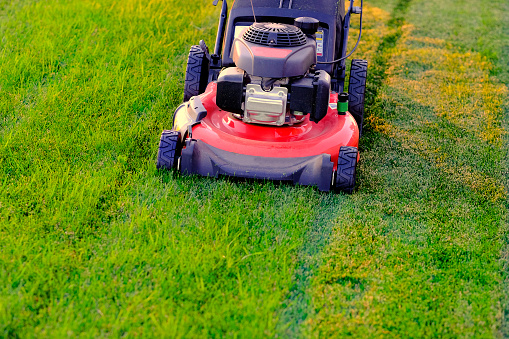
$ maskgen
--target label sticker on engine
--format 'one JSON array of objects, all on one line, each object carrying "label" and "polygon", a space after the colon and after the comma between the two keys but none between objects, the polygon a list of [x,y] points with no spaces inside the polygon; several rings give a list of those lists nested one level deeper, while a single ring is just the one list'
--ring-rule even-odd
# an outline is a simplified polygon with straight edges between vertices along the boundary
[{"label": "label sticker on engine", "polygon": [[322,56],[323,56],[323,54],[324,40],[323,42],[324,35],[322,30],[318,30],[316,33],[316,48],[317,46],[316,53],[317,57]]}]

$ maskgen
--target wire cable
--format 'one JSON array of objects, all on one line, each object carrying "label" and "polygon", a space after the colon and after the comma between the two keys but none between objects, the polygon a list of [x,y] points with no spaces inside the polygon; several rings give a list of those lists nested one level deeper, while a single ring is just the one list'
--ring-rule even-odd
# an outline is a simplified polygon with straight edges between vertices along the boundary
[{"label": "wire cable", "polygon": [[254,19],[255,24],[257,22],[254,10],[253,1],[254,0],[251,0],[251,5]]},{"label": "wire cable", "polygon": [[360,22],[359,33],[357,41],[354,47],[350,53],[343,57],[332,61],[318,62],[316,63],[319,64],[332,64],[337,63],[346,59],[352,55],[355,51],[361,39],[362,29],[362,25],[363,5],[363,0],[359,0],[361,1]]}]

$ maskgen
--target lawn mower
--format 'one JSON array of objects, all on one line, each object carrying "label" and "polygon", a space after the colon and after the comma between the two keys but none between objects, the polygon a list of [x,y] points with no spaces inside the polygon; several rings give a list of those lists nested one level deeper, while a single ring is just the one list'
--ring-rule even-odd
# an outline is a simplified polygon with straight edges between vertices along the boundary
[{"label": "lawn mower", "polygon": [[[317,186],[320,191],[333,190],[352,193],[355,185],[356,167],[359,159],[358,144],[362,129],[367,68],[366,60],[351,60],[348,93],[344,92],[346,73],[345,59],[353,53],[359,42],[362,30],[362,0],[359,8],[353,5],[352,0],[347,9],[343,0],[235,0],[229,13],[227,0],[223,0],[214,51],[212,55],[203,40],[191,47],[187,64],[184,91],[184,102],[175,111],[172,129],[162,131],[157,159],[157,169],[175,169],[185,175],[195,174],[212,177],[227,176],[292,182],[296,184]],[[351,15],[360,14],[359,36],[354,48],[347,55],[347,45]]]}]

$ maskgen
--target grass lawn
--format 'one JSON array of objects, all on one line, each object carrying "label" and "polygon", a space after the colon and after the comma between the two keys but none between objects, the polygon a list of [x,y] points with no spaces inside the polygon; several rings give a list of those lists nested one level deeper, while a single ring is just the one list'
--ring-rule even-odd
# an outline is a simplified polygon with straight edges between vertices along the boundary
[{"label": "grass lawn", "polygon": [[320,193],[316,189],[263,182],[243,182],[183,176],[154,169],[160,130],[171,128],[172,114],[182,98],[185,61],[190,46],[203,38],[212,48],[219,11],[206,0],[0,1],[0,337],[128,336],[209,337],[490,337],[509,336],[509,257],[507,218],[507,114],[509,110],[509,5],[503,0],[495,0],[486,5],[470,0],[370,0],[365,3],[363,38],[355,57],[369,60],[368,95],[357,190],[351,196]]}]

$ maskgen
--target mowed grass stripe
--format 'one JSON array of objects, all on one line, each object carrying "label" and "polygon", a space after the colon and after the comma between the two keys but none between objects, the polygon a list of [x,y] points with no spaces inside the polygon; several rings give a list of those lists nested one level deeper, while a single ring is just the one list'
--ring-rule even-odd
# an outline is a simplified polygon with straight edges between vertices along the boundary
[{"label": "mowed grass stripe", "polygon": [[342,203],[348,196],[332,194],[323,194],[320,203],[316,205],[317,216],[312,223],[307,229],[304,235],[304,241],[296,253],[297,263],[292,279],[292,284],[288,294],[280,306],[279,317],[279,321],[277,329],[278,334],[283,337],[293,338],[309,336],[310,334],[306,326],[306,320],[313,317],[315,312],[312,301],[312,297],[308,292],[314,275],[317,271],[322,261],[323,250],[327,248],[332,230],[334,225],[334,221],[343,210]]},{"label": "mowed grass stripe", "polygon": [[155,171],[155,156],[161,129],[170,127],[174,108],[181,102],[184,65],[189,46],[203,38],[212,48],[218,11],[207,1],[95,1],[72,2],[55,0],[30,4],[16,10],[5,22],[1,48],[0,79],[2,125],[0,135],[1,182],[0,207],[0,335],[9,337],[122,336],[220,337],[225,336],[269,337],[275,336],[279,310],[291,287],[298,256],[324,196],[313,189],[259,182],[238,182],[181,176]]},{"label": "mowed grass stripe", "polygon": [[[402,337],[443,336],[468,336],[485,337],[498,336],[501,325],[504,275],[500,254],[505,247],[507,223],[504,157],[506,153],[502,125],[504,104],[507,100],[508,89],[494,78],[493,61],[475,51],[466,51],[433,34],[434,11],[422,11],[422,3],[401,1],[390,4],[372,1],[370,6],[382,6],[392,11],[391,15],[381,16],[386,24],[386,33],[379,48],[368,48],[367,57],[371,59],[371,84],[370,93],[377,93],[368,109],[367,126],[363,147],[359,191],[344,206],[332,235],[323,265],[314,280],[311,292],[317,316],[307,321],[314,334],[323,337],[381,335]],[[457,10],[454,17],[441,17],[441,26],[449,22],[448,32],[454,31],[454,26],[467,14]],[[432,3],[425,8],[441,7],[456,8],[452,3]],[[472,3],[465,8],[476,8]]]},{"label": "mowed grass stripe", "polygon": [[[339,216],[345,213],[349,213],[349,196],[330,196],[320,205],[319,216],[307,235],[305,244],[299,251],[300,262],[293,279],[294,284],[287,299],[283,302],[282,306],[279,333],[286,337],[313,336],[312,327],[307,326],[317,315],[317,311],[314,306],[310,285],[319,269],[323,260],[324,250],[326,255],[331,234]],[[377,75],[370,77],[371,83],[368,90],[366,106],[371,105],[377,96],[377,91],[384,82],[388,65],[384,51],[389,46],[394,46],[401,35],[401,30],[396,30],[389,33],[387,25],[396,27],[402,23],[402,16],[406,11],[409,1],[402,1],[395,7],[392,20],[387,13],[380,9],[366,4],[364,10],[363,34],[358,53],[354,58],[365,58],[370,61],[369,72]],[[351,38],[357,36],[358,28],[357,17],[352,18]],[[349,38],[349,48],[354,45],[357,39]],[[348,79],[344,88],[348,88]],[[350,66],[347,62],[347,73]]]}]

